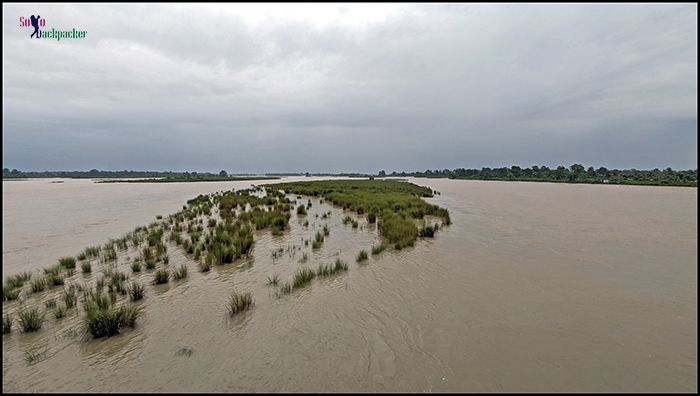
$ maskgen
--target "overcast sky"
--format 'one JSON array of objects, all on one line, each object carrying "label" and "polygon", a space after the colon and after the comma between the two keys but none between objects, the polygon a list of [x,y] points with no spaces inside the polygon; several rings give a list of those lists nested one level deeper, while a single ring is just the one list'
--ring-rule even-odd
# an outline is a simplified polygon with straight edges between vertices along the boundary
[{"label": "overcast sky", "polygon": [[[49,5],[3,4],[3,167],[25,170],[147,170],[257,172],[367,172],[482,167],[581,164],[614,168],[697,168],[697,5],[375,5],[365,4],[343,5]],[[86,30],[85,39],[31,39],[32,27],[19,27],[19,18],[38,14],[47,21],[44,29]]]}]

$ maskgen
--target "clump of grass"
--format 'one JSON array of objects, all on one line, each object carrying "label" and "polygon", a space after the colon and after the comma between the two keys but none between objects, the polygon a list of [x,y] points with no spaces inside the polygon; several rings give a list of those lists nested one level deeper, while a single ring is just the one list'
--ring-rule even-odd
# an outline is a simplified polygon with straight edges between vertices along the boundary
[{"label": "clump of grass", "polygon": [[337,272],[342,271],[347,271],[348,267],[347,264],[338,258],[334,264],[330,264],[326,265],[320,264],[317,270],[316,275],[320,277],[321,276],[330,276]]},{"label": "clump of grass", "polygon": [[50,276],[56,276],[60,275],[62,267],[60,265],[56,265],[49,267],[43,269],[45,275]]},{"label": "clump of grass", "polygon": [[5,288],[12,289],[22,287],[32,276],[30,272],[26,272],[19,273],[10,277],[6,279],[5,284]]},{"label": "clump of grass", "polygon": [[127,275],[118,271],[113,273],[108,284],[108,290],[111,292],[118,292],[122,294],[126,294],[125,282],[127,279]]},{"label": "clump of grass", "polygon": [[47,281],[45,277],[41,277],[39,278],[35,278],[31,283],[31,288],[32,292],[37,293],[45,290],[47,286]]},{"label": "clump of grass", "polygon": [[81,269],[83,273],[91,273],[92,269],[91,267],[91,263],[87,261],[81,263]]},{"label": "clump of grass", "polygon": [[3,317],[3,334],[9,334],[11,331],[12,327],[13,319],[9,314],[5,314]]},{"label": "clump of grass", "polygon": [[234,316],[236,314],[249,309],[254,306],[254,300],[250,292],[240,293],[234,291],[230,296],[227,306],[228,311],[230,316]]},{"label": "clump of grass", "polygon": [[316,275],[314,271],[310,269],[306,268],[300,268],[294,273],[292,285],[294,289],[295,288],[301,287],[311,282]]},{"label": "clump of grass", "polygon": [[165,265],[169,264],[169,256],[167,254],[163,257],[163,260],[164,264],[167,264]]},{"label": "clump of grass", "polygon": [[371,254],[373,255],[377,255],[384,251],[386,247],[383,243],[378,244],[380,245],[372,246],[371,250]]},{"label": "clump of grass", "polygon": [[3,301],[10,301],[18,299],[20,294],[21,290],[20,288],[9,289],[7,288],[3,288]]},{"label": "clump of grass", "polygon": [[209,218],[208,221],[207,226],[210,228],[215,227],[217,223],[217,220],[213,218]]},{"label": "clump of grass", "polygon": [[278,274],[274,274],[272,277],[268,276],[267,277],[267,285],[276,285],[279,283],[280,279],[280,275]]},{"label": "clump of grass", "polygon": [[361,262],[366,260],[368,259],[368,255],[366,249],[365,251],[364,249],[360,251],[356,259],[357,262]]},{"label": "clump of grass", "polygon": [[84,255],[88,258],[93,258],[98,257],[101,250],[101,247],[97,246],[92,246],[94,247],[87,247],[84,251]]},{"label": "clump of grass", "polygon": [[376,213],[372,211],[370,211],[367,216],[368,222],[370,224],[376,223]]},{"label": "clump of grass", "polygon": [[327,224],[325,224],[323,228],[323,230],[324,236],[328,236],[330,234],[330,230]]},{"label": "clump of grass", "polygon": [[59,259],[59,265],[67,269],[71,269],[76,267],[76,261],[75,257],[64,257]]},{"label": "clump of grass", "polygon": [[77,256],[77,259],[80,261],[88,259],[87,258],[87,254],[83,251],[84,252],[80,252]]},{"label": "clump of grass", "polygon": [[307,213],[306,209],[304,205],[299,205],[296,211],[298,215],[307,215]]},{"label": "clump of grass", "polygon": [[77,291],[75,287],[71,286],[63,292],[62,297],[66,307],[67,308],[69,309],[74,307],[77,303],[78,298]]},{"label": "clump of grass", "polygon": [[142,268],[141,264],[138,260],[134,260],[134,261],[131,265],[132,272],[137,273],[141,272]]},{"label": "clump of grass", "polygon": [[138,317],[142,312],[142,308],[129,304],[118,308],[114,307],[106,296],[101,296],[98,301],[90,301],[86,306],[86,315],[84,319],[84,324],[86,328],[95,338],[108,337],[118,334],[121,327],[126,326],[133,327]]},{"label": "clump of grass", "polygon": [[36,308],[25,308],[19,312],[18,317],[18,321],[20,325],[24,332],[33,332],[38,331],[41,327],[44,321],[45,317],[45,313],[41,312]]},{"label": "clump of grass", "polygon": [[56,319],[60,319],[66,316],[66,307],[62,305],[58,304],[60,305],[57,305],[54,311],[54,315]]},{"label": "clump of grass", "polygon": [[352,220],[351,224],[352,226],[352,228],[358,228],[359,223],[355,220]]},{"label": "clump of grass", "polygon": [[302,264],[307,262],[308,260],[308,255],[305,251],[302,255],[301,260],[300,258],[299,263],[303,263]]},{"label": "clump of grass", "polygon": [[183,264],[177,268],[173,271],[173,280],[177,280],[182,279],[187,277],[188,267],[184,264]]},{"label": "clump of grass", "polygon": [[303,224],[304,227],[308,227],[309,225],[309,224],[308,220],[305,220],[305,222]]},{"label": "clump of grass", "polygon": [[156,271],[154,275],[154,283],[156,284],[160,284],[167,283],[169,279],[169,271],[166,269],[162,268],[157,270]]},{"label": "clump of grass", "polygon": [[352,222],[353,220],[351,216],[347,215],[343,218],[343,224],[347,224]]},{"label": "clump of grass", "polygon": [[144,295],[145,289],[141,284],[136,281],[132,281],[128,288],[129,298],[130,296],[131,301],[136,301],[142,299]]}]

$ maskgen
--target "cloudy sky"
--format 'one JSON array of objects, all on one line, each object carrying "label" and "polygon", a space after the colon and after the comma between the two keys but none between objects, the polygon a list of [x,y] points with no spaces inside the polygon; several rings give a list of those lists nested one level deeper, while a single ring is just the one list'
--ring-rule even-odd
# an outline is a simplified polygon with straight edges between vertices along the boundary
[{"label": "cloudy sky", "polygon": [[[25,170],[148,170],[256,172],[366,172],[444,168],[583,164],[613,168],[697,168],[697,5],[373,5],[365,4],[343,5],[59,5],[3,4],[3,167]],[[19,18],[38,14],[47,21],[43,29],[86,30],[85,39],[30,39],[31,27],[19,27]]]}]

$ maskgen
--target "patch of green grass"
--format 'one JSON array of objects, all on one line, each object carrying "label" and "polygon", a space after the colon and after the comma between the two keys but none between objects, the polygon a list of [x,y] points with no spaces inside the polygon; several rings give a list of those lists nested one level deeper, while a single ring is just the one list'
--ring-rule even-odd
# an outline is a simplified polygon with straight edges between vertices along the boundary
[{"label": "patch of green grass", "polygon": [[141,272],[142,268],[142,266],[140,262],[139,262],[136,258],[132,264],[131,263],[131,268],[133,273],[137,273]]},{"label": "patch of green grass", "polygon": [[76,267],[76,261],[75,257],[64,257],[59,259],[59,265],[67,269]]},{"label": "patch of green grass", "polygon": [[[412,246],[419,233],[415,223],[415,219],[422,219],[427,215],[441,217],[444,224],[450,224],[450,218],[447,210],[425,202],[421,197],[432,197],[432,189],[401,181],[380,179],[382,180],[338,180],[283,183],[270,185],[266,188],[283,190],[288,193],[319,196],[342,208],[353,210],[358,213],[368,211],[368,221],[378,219],[380,233],[389,245],[399,249],[408,246]],[[346,216],[343,224],[352,223],[354,227],[358,227],[357,222]]]},{"label": "patch of green grass", "polygon": [[172,274],[173,280],[177,280],[182,279],[187,277],[188,269],[188,267],[184,264],[182,264],[182,265],[175,269]]},{"label": "patch of green grass", "polygon": [[294,272],[292,285],[294,289],[304,286],[310,282],[314,279],[316,275],[314,271],[310,269],[306,268],[301,268]]},{"label": "patch of green grass", "polygon": [[250,292],[240,293],[234,291],[230,296],[227,305],[227,309],[231,317],[241,312],[249,309],[254,306],[254,300]]},{"label": "patch of green grass", "polygon": [[131,304],[128,304],[118,308],[111,303],[107,297],[100,297],[101,302],[90,301],[86,306],[86,315],[84,319],[84,324],[86,328],[95,338],[108,337],[118,334],[121,327],[127,326],[133,327],[137,319],[142,312],[142,308]]},{"label": "patch of green grass", "polygon": [[18,314],[18,321],[20,325],[24,332],[33,332],[37,331],[41,328],[45,318],[45,313],[41,312],[36,308],[23,308]]},{"label": "patch of green grass", "polygon": [[368,255],[366,250],[362,249],[358,254],[358,255],[356,259],[357,262],[361,262],[366,260],[368,259]]},{"label": "patch of green grass", "polygon": [[156,271],[154,275],[154,283],[156,284],[160,284],[167,283],[169,279],[169,271],[166,269],[162,268],[157,270]]}]

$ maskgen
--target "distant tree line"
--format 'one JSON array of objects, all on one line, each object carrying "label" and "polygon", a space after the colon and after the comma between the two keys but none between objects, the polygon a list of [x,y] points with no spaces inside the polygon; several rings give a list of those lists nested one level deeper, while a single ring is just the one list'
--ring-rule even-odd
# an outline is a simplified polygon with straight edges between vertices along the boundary
[{"label": "distant tree line", "polygon": [[[201,172],[141,171],[131,171],[127,170],[119,171],[103,171],[95,169],[88,171],[56,171],[26,172],[15,169],[3,168],[3,179],[20,178],[179,178],[177,179],[188,178],[196,179],[203,178],[212,178],[234,176],[228,174],[224,169],[218,173]],[[236,174],[236,176],[247,176],[253,174]]]},{"label": "distant tree line", "polygon": [[[477,180],[535,181],[577,183],[598,183],[621,184],[651,185],[688,186],[697,186],[697,170],[674,170],[670,168],[663,169],[643,170],[632,169],[624,170],[590,167],[586,168],[580,164],[575,164],[567,168],[563,166],[552,168],[545,166],[533,166],[529,168],[523,168],[516,166],[497,168],[491,168],[471,169],[459,168],[452,170],[427,170],[423,172],[392,172],[389,176],[464,179]],[[379,177],[388,175],[383,171],[379,171]]]}]

